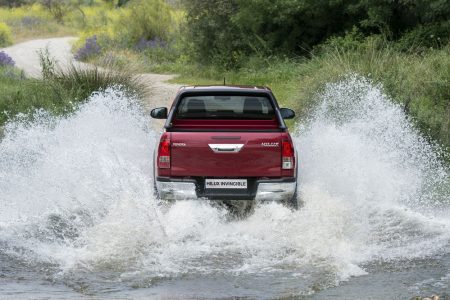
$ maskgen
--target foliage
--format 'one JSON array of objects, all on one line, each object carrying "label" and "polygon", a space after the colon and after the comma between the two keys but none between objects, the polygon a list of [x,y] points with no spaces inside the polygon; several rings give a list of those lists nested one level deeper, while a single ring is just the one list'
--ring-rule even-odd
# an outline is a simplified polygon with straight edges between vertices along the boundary
[{"label": "foliage", "polygon": [[2,6],[15,7],[20,6],[27,3],[27,1],[25,0],[0,0],[0,6]]},{"label": "foliage", "polygon": [[232,16],[238,12],[238,6],[235,0],[228,1],[214,0],[209,1],[195,0],[190,0],[185,2],[187,28],[189,37],[189,42],[192,48],[189,53],[195,60],[207,63],[213,63],[221,67],[225,67],[229,68],[238,65],[246,49],[246,44],[237,25],[231,21]]},{"label": "foliage", "polygon": [[116,9],[108,4],[100,3],[94,3],[93,5],[79,6],[66,16],[64,20],[65,24],[70,24],[83,32],[100,30],[105,31],[112,31],[111,25],[119,18],[122,9]]},{"label": "foliage", "polygon": [[[181,44],[183,43],[178,27],[184,16],[182,12],[173,9],[162,0],[143,1],[139,0],[131,0],[126,6],[119,9],[109,10],[102,22],[92,21],[94,17],[88,17],[87,28],[82,34],[74,46],[75,53],[84,52],[86,45],[85,40],[96,36],[96,43],[101,50],[99,55],[91,55],[84,57],[76,57],[103,66],[113,64],[116,68],[123,69],[131,65],[140,65],[140,70],[153,71],[167,70],[173,63],[178,63],[183,51]],[[90,15],[89,9],[85,8],[86,15]]]},{"label": "foliage", "polygon": [[446,44],[449,40],[450,30],[450,19],[449,21],[428,25],[421,25],[405,33],[399,40],[397,44],[397,48],[402,51],[417,52],[421,52],[431,48],[440,48]]},{"label": "foliage", "polygon": [[4,23],[2,22],[0,22],[0,47],[2,47],[10,45],[12,42],[12,37],[10,28]]},{"label": "foliage", "polygon": [[12,67],[0,67],[0,126],[20,113],[27,114],[31,114],[37,109],[44,109],[55,114],[63,114],[72,112],[76,108],[77,104],[86,100],[93,92],[104,89],[110,86],[120,86],[130,93],[141,95],[145,94],[146,89],[139,79],[133,75],[131,71],[127,72],[110,71],[102,70],[98,68],[84,68],[73,66],[66,70],[59,70],[54,60],[44,51],[40,56],[45,80],[31,79],[26,78],[20,71]]},{"label": "foliage", "polygon": [[0,67],[10,66],[11,67],[15,65],[15,63],[13,59],[5,52],[4,51],[0,51]]},{"label": "foliage", "polygon": [[445,38],[444,46],[448,40],[450,33],[448,18],[450,14],[450,2],[446,0],[405,0],[401,1],[383,0],[342,0],[338,1],[318,0],[213,0],[209,1],[197,0],[184,0],[187,17],[187,30],[195,58],[199,61],[218,63],[223,66],[238,67],[247,55],[298,54],[308,54],[311,49],[331,37],[341,35],[355,27],[365,36],[376,34],[383,34],[390,40],[396,40],[420,26],[426,29],[426,34]]},{"label": "foliage", "polygon": [[17,69],[9,67],[0,67],[0,126],[20,113],[31,114],[37,109],[43,108],[51,112],[59,114],[73,109],[73,105],[65,97],[64,99],[55,93],[49,85],[43,81],[25,78]]},{"label": "foliage", "polygon": [[171,12],[169,7],[164,0],[133,0],[128,3],[126,9],[122,10],[122,14],[115,24],[116,31],[120,44],[124,46],[134,47],[141,39],[148,40],[152,40],[156,38],[163,40],[167,40],[169,36],[171,26],[172,26]]},{"label": "foliage", "polygon": [[80,31],[84,31],[88,32],[98,28],[102,28],[111,31],[108,27],[112,22],[118,18],[120,10],[115,9],[110,5],[98,0],[74,0],[58,2],[52,1],[58,5],[65,5],[62,9],[62,15],[59,17],[54,15],[52,11],[55,7],[53,4],[51,9],[43,5],[41,1],[31,1],[30,4],[12,8],[0,7],[0,20],[4,21],[10,27],[15,40],[18,41],[31,38],[42,37],[49,37],[75,35]]},{"label": "foliage", "polygon": [[166,48],[167,46],[167,42],[156,37],[156,38],[149,40],[144,39],[146,38],[142,38],[136,45],[136,49],[139,51],[144,51],[148,49],[162,48]]},{"label": "foliage", "polygon": [[104,89],[111,86],[120,86],[131,93],[142,95],[145,93],[145,87],[131,70],[125,71],[118,71],[112,66],[108,66],[104,70],[97,67],[91,67],[72,65],[66,69],[58,68],[54,59],[49,56],[48,51],[40,51],[40,60],[44,79],[51,85],[69,93],[71,98],[82,100],[86,98],[93,92]]},{"label": "foliage", "polygon": [[[39,25],[44,22],[48,21],[52,18],[50,14],[46,11],[42,5],[38,4],[29,5],[10,8],[0,7],[0,18],[6,23],[13,28],[32,25]],[[32,20],[30,25],[28,25],[28,20]],[[23,21],[25,18],[25,22]]]},{"label": "foliage", "polygon": [[63,19],[69,11],[71,7],[70,7],[73,3],[69,0],[41,0],[42,5],[50,12],[55,20],[59,23],[63,23]]},{"label": "foliage", "polygon": [[100,54],[101,50],[101,48],[97,42],[97,36],[95,35],[85,40],[85,44],[82,48],[78,49],[74,56],[76,60],[80,60],[82,61],[94,56]]},{"label": "foliage", "polygon": [[0,7],[0,19],[4,21],[11,29],[15,41],[20,41],[24,39],[41,37],[46,36],[50,36],[73,34],[75,28],[68,28],[56,22],[50,12],[41,5],[39,4],[35,4],[31,5],[27,5],[11,8]]},{"label": "foliage", "polygon": [[420,25],[428,25],[437,23],[447,21],[450,14],[450,3],[446,0],[404,0],[400,1],[384,0],[359,0],[350,6],[352,13],[361,16],[359,21],[362,27],[371,33],[383,33],[395,39],[399,38],[407,31],[411,30]]}]

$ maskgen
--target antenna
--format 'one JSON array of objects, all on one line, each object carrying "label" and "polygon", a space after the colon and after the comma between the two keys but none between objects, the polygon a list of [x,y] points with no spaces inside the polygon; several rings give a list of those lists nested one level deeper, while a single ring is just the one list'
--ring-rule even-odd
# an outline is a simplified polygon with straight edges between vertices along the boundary
[{"label": "antenna", "polygon": [[225,87],[226,83],[225,77],[224,76],[223,84]]}]

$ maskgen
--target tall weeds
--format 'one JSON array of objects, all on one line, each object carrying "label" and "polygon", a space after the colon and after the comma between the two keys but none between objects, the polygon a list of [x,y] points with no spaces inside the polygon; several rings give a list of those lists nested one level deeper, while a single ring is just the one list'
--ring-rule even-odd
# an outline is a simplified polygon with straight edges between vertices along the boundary
[{"label": "tall weeds", "polygon": [[144,96],[147,90],[143,82],[130,71],[116,71],[112,69],[103,69],[95,67],[89,67],[82,65],[72,65],[65,69],[59,68],[56,62],[49,56],[47,51],[42,51],[40,56],[43,73],[43,80],[25,78],[23,74],[13,67],[0,67],[0,126],[9,120],[20,114],[26,114],[31,115],[36,109],[43,109],[57,115],[61,115],[70,113],[77,108],[77,104],[85,101],[93,92],[106,89],[111,86],[118,86],[131,95]]},{"label": "tall weeds", "polygon": [[146,87],[142,81],[135,75],[132,69],[123,70],[119,70],[112,64],[107,65],[103,68],[82,64],[72,64],[66,68],[62,68],[58,67],[56,61],[49,56],[48,50],[44,50],[39,53],[43,76],[47,83],[57,92],[63,94],[65,98],[72,99],[69,101],[82,101],[94,92],[105,89],[111,86],[119,86],[127,92],[139,96],[144,96],[146,92]]}]

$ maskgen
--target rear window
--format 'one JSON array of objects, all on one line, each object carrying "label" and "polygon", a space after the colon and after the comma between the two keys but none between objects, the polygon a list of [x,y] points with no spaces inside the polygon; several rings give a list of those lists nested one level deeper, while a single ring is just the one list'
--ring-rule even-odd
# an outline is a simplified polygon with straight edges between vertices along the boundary
[{"label": "rear window", "polygon": [[267,120],[274,119],[275,115],[271,102],[267,97],[259,96],[233,95],[216,96],[191,96],[182,98],[175,113],[175,118],[180,119],[244,119]]}]

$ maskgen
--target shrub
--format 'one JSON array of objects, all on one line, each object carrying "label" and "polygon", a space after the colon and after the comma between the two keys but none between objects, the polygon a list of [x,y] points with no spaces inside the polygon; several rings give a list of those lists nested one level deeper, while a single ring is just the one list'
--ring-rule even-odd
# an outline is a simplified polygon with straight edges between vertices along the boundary
[{"label": "shrub", "polygon": [[162,48],[166,48],[167,46],[167,42],[164,41],[157,37],[156,38],[149,40],[144,39],[146,38],[141,38],[141,40],[137,43],[136,48],[139,51],[144,51],[148,49]]},{"label": "shrub", "polygon": [[20,6],[26,4],[27,1],[25,0],[0,0],[0,6],[4,6],[15,7]]},{"label": "shrub", "polygon": [[11,67],[15,65],[15,63],[13,59],[5,52],[4,51],[0,51],[0,67],[6,66],[10,66]]},{"label": "shrub", "polygon": [[20,113],[32,115],[36,109],[44,109],[49,112],[58,115],[70,113],[77,107],[77,103],[85,101],[93,92],[105,89],[110,86],[120,86],[131,94],[145,94],[145,87],[137,77],[133,76],[131,72],[106,71],[95,68],[84,69],[73,66],[67,70],[63,71],[57,69],[54,60],[47,55],[44,50],[41,54],[41,65],[45,71],[46,69],[45,80],[29,79],[24,77],[23,73],[13,67],[4,67],[0,66],[0,126]]},{"label": "shrub", "polygon": [[84,61],[91,57],[98,55],[101,51],[101,47],[100,46],[97,42],[97,36],[95,35],[85,40],[85,44],[82,48],[78,49],[74,56],[76,60]]},{"label": "shrub", "polygon": [[43,76],[48,84],[52,86],[54,90],[64,95],[72,101],[83,101],[94,92],[113,86],[120,86],[132,94],[144,95],[146,90],[145,85],[134,74],[131,70],[118,71],[112,66],[107,66],[103,69],[96,67],[89,67],[72,65],[68,68],[64,70],[56,67],[56,63],[54,59],[49,56],[48,51],[40,51],[40,61],[43,72]]},{"label": "shrub", "polygon": [[8,45],[12,44],[12,37],[10,28],[4,23],[2,22],[0,22],[0,47],[8,46]]},{"label": "shrub", "polygon": [[57,22],[62,24],[64,22],[64,18],[69,12],[71,8],[71,1],[67,0],[40,0],[40,1],[45,8],[51,13],[53,17]]},{"label": "shrub", "polygon": [[122,14],[116,24],[116,30],[120,44],[124,46],[133,47],[142,39],[148,41],[157,38],[164,40],[167,40],[172,27],[172,19],[170,7],[166,3],[164,0],[134,0],[127,4],[127,9],[122,11]]},{"label": "shrub", "polygon": [[418,52],[425,51],[430,48],[440,48],[445,45],[449,42],[450,34],[450,21],[441,23],[428,25],[422,25],[415,28],[409,31],[401,37],[396,46],[400,51]]}]

